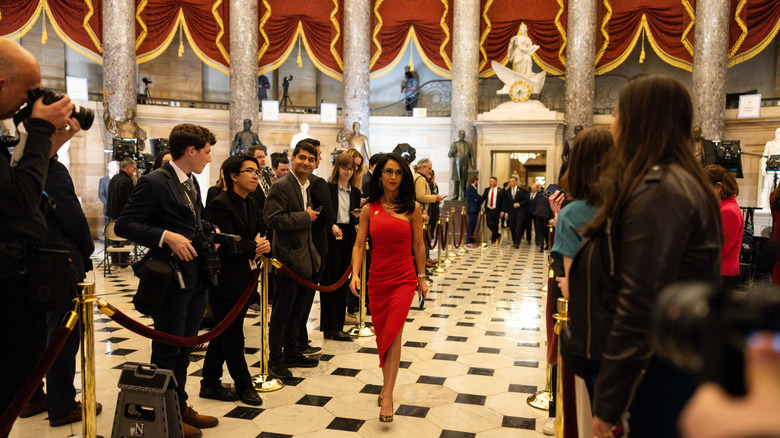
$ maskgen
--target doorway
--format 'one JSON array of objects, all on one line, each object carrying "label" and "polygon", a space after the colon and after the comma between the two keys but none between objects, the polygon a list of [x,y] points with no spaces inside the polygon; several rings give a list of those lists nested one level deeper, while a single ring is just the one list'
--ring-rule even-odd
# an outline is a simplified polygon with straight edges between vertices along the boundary
[{"label": "doorway", "polygon": [[491,176],[495,176],[498,180],[499,187],[508,181],[511,176],[516,176],[521,186],[524,182],[527,187],[534,183],[546,184],[547,159],[545,151],[521,150],[523,151],[494,151],[491,155]]}]

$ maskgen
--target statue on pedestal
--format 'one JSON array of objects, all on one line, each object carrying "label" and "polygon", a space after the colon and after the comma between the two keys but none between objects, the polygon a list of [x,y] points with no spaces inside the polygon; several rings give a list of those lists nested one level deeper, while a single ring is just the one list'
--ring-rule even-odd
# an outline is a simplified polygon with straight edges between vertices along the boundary
[{"label": "statue on pedestal", "polygon": [[253,146],[259,146],[264,147],[256,133],[251,131],[252,123],[250,119],[245,119],[243,122],[244,126],[244,130],[236,133],[232,143],[230,154],[232,156],[240,154],[245,154],[248,149]]},{"label": "statue on pedestal", "polygon": [[139,127],[135,120],[135,111],[128,108],[126,111],[125,120],[121,120],[113,119],[110,112],[107,100],[104,98],[104,113],[103,115],[106,131],[114,135],[115,138],[134,138],[138,139],[139,148],[143,149],[147,135],[146,131]]},{"label": "statue on pedestal", "polygon": [[509,94],[514,101],[521,102],[541,93],[546,77],[546,72],[533,73],[532,67],[533,63],[532,56],[540,46],[533,43],[527,34],[527,27],[524,23],[520,25],[520,34],[511,38],[508,50],[508,56],[513,64],[514,70],[506,67],[496,61],[492,61],[492,67],[496,74],[504,83],[504,87],[497,92],[497,94]]},{"label": "statue on pedestal", "polygon": [[342,144],[345,149],[354,148],[362,153],[367,161],[370,157],[370,152],[368,140],[366,136],[360,134],[360,123],[356,122],[352,124],[353,129],[351,133],[346,133],[346,128],[345,128],[338,132],[336,141]]},{"label": "statue on pedestal", "polygon": [[308,134],[309,129],[309,125],[306,123],[301,123],[300,128],[301,130],[292,137],[290,144],[290,148],[294,150],[295,147],[299,141],[312,137]]},{"label": "statue on pedestal", "polygon": [[472,144],[465,140],[465,130],[460,130],[458,134],[459,139],[452,144],[447,157],[452,158],[451,174],[452,192],[452,200],[458,200],[461,193],[465,197],[466,188],[468,180],[469,170],[476,167]]}]

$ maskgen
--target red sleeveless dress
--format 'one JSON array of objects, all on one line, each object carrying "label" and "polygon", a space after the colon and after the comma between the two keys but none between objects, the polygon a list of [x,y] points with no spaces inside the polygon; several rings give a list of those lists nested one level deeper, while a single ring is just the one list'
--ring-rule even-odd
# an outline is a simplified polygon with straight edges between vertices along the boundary
[{"label": "red sleeveless dress", "polygon": [[380,362],[380,367],[384,367],[384,357],[389,347],[395,339],[405,323],[418,282],[412,251],[413,232],[411,223],[388,214],[379,201],[371,202],[370,225],[369,230],[372,242],[372,253],[367,288],[372,321],[376,336],[376,340]]}]

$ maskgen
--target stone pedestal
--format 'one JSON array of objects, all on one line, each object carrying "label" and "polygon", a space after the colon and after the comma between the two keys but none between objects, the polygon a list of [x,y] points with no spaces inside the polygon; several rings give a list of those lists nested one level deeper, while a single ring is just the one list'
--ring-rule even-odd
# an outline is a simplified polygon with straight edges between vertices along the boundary
[{"label": "stone pedestal", "polygon": [[236,133],[243,130],[243,120],[248,119],[252,122],[253,130],[256,130],[259,124],[258,73],[258,61],[257,57],[258,49],[258,2],[253,0],[230,0],[230,129],[230,142]]},{"label": "stone pedestal", "polygon": [[593,125],[593,121],[595,86],[595,55],[596,21],[596,0],[570,0],[567,27],[568,38],[566,52],[565,114],[566,128],[565,139],[568,140],[574,137],[574,126],[589,127]]},{"label": "stone pedestal", "polygon": [[[127,109],[135,111],[137,104],[137,91],[135,41],[135,2],[131,0],[105,0],[102,5],[103,15],[103,69],[104,85],[111,94],[107,96],[109,109],[112,117],[124,119]],[[111,148],[111,134],[107,132],[105,140],[108,148]]]},{"label": "stone pedestal", "polygon": [[466,134],[465,140],[475,144],[476,131],[473,124],[477,117],[479,66],[479,58],[480,2],[471,0],[454,0],[453,13],[452,56],[451,129],[451,140],[455,142],[458,138],[458,131],[464,130]]},{"label": "stone pedestal", "polygon": [[369,102],[370,80],[371,4],[370,0],[352,0],[344,2],[343,83],[343,111],[342,126],[351,133],[353,123],[358,122],[361,126],[361,133],[369,138],[369,145],[372,139],[368,136],[369,130]]},{"label": "stone pedestal", "polygon": [[725,121],[725,117],[729,15],[729,0],[699,0],[696,4],[695,46],[694,50],[692,79],[693,85],[694,126],[700,126],[702,131],[702,138],[710,140],[722,140]]}]

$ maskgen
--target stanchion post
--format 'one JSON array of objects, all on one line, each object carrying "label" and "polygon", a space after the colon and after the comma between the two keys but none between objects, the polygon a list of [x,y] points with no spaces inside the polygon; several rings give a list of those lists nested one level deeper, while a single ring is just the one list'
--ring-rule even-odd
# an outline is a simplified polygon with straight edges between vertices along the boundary
[{"label": "stanchion post", "polygon": [[460,247],[458,251],[461,254],[465,254],[467,251],[465,247],[465,241],[468,233],[467,224],[468,224],[467,219],[466,207],[462,207],[461,212],[461,223],[460,230],[464,230],[464,223],[465,221],[466,229],[465,234],[461,234],[461,243]]},{"label": "stanchion post", "polygon": [[[563,436],[564,430],[564,424],[566,420],[564,416],[563,388],[562,365],[563,361],[561,355],[561,345],[559,341],[558,346],[558,354],[557,379],[556,398],[558,401],[556,404],[556,436]],[[568,310],[568,300],[562,297],[557,299],[557,313],[553,315],[555,321],[555,334],[559,336],[563,328],[567,326],[570,320]]]},{"label": "stanchion post", "polygon": [[439,217],[437,227],[438,244],[437,245],[437,267],[435,272],[440,273],[444,273],[445,271],[444,264],[443,266],[441,257],[442,253],[442,247],[443,243],[441,217]]},{"label": "stanchion post", "polygon": [[552,389],[552,374],[553,366],[548,363],[546,370],[546,382],[545,389],[538,391],[527,398],[527,403],[532,407],[545,411],[549,410],[549,405],[553,397]]},{"label": "stanchion post", "polygon": [[284,388],[284,383],[279,379],[270,377],[268,364],[269,356],[269,339],[268,332],[269,328],[268,323],[269,319],[268,310],[268,285],[270,264],[268,257],[262,257],[262,271],[261,278],[262,282],[261,291],[261,309],[260,318],[261,326],[260,373],[253,377],[253,385],[256,391],[263,392],[269,392],[278,390]]},{"label": "stanchion post", "polygon": [[480,248],[484,250],[488,248],[485,237],[486,221],[485,209],[483,208],[480,212],[479,221],[481,228],[479,236],[480,238]]},{"label": "stanchion post", "polygon": [[82,395],[82,435],[73,435],[87,438],[97,438],[95,379],[95,363],[93,305],[97,300],[95,296],[95,283],[91,282],[78,283],[80,293],[76,299],[80,315],[81,325],[81,373]]},{"label": "stanchion post", "polygon": [[369,249],[368,243],[366,243],[366,252],[364,255],[361,270],[361,284],[359,304],[359,317],[358,324],[351,329],[349,333],[352,336],[363,337],[374,336],[374,328],[365,326],[365,299],[367,291],[367,253]]},{"label": "stanchion post", "polygon": [[452,264],[451,254],[449,250],[449,242],[450,234],[449,232],[450,214],[448,211],[445,218],[445,224],[446,224],[445,228],[446,232],[444,235],[444,253],[445,259],[443,263],[446,264]]}]

